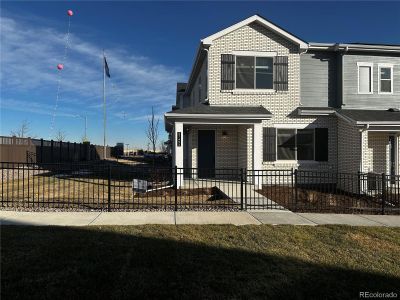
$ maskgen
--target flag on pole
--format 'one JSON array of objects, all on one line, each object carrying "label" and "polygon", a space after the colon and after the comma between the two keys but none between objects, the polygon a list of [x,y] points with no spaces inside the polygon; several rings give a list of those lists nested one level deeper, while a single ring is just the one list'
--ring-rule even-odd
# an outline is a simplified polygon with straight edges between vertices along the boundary
[{"label": "flag on pole", "polygon": [[106,58],[104,55],[104,62],[105,74],[108,75],[106,76],[110,78],[110,74],[109,69]]}]

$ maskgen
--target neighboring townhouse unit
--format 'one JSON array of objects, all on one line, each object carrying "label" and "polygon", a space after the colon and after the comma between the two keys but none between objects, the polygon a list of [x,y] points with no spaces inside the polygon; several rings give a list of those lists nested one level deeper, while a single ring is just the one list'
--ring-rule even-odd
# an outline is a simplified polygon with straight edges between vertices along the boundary
[{"label": "neighboring townhouse unit", "polygon": [[359,171],[399,174],[400,120],[400,46],[353,44],[332,44],[308,43],[261,17],[255,15],[201,40],[188,83],[178,83],[176,104],[171,111],[165,114],[166,130],[171,133],[173,164],[178,167],[199,168],[197,177],[213,177],[212,169],[235,168],[246,168],[250,170],[287,169],[327,170],[355,173]]}]

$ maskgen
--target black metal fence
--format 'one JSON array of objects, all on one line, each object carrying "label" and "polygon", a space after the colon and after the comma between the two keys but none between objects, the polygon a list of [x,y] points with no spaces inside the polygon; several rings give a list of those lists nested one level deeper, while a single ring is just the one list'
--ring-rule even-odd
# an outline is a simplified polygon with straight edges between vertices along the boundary
[{"label": "black metal fence", "polygon": [[267,170],[259,171],[240,169],[208,169],[153,167],[140,165],[124,164],[113,161],[98,161],[81,163],[0,163],[1,180],[0,193],[1,206],[24,209],[109,210],[203,210],[282,209],[300,212],[363,213],[368,214],[400,214],[400,176],[368,173],[349,174],[333,172],[286,170]]},{"label": "black metal fence", "polygon": [[400,214],[400,176],[394,176],[382,174],[360,172],[355,174],[323,171],[279,170],[265,170],[251,172],[247,175],[251,183],[260,183],[257,187],[251,188],[246,202],[247,208],[264,209],[286,209],[297,212],[345,213],[380,214]]}]

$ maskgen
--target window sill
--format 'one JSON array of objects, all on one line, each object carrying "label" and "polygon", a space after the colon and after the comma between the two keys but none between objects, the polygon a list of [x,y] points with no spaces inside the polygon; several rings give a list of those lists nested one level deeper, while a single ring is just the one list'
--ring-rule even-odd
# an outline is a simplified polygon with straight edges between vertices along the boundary
[{"label": "window sill", "polygon": [[250,94],[262,94],[260,95],[267,94],[274,94],[277,92],[274,90],[266,90],[262,89],[258,90],[253,90],[239,89],[235,89],[233,90],[221,90],[222,93],[227,93],[243,95]]},{"label": "window sill", "polygon": [[285,166],[289,166],[288,165],[292,166],[307,165],[316,165],[327,164],[328,162],[329,161],[324,161],[306,160],[298,160],[300,161],[294,160],[278,160],[276,161],[269,162],[267,161],[263,161],[263,165]]},{"label": "window sill", "polygon": [[268,162],[270,161],[265,161],[264,160],[263,165],[272,165],[278,167],[288,167],[286,166],[293,167],[297,167],[298,165],[298,161],[292,161],[286,160],[288,161],[274,161]]}]

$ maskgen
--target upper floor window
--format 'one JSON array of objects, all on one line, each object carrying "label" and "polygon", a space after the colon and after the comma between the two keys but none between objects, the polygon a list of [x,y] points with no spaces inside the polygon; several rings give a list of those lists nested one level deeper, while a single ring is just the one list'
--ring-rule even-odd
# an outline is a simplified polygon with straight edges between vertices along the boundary
[{"label": "upper floor window", "polygon": [[384,94],[388,93],[389,94],[393,93],[393,66],[391,65],[379,64],[378,67],[378,89],[379,93],[383,93]]},{"label": "upper floor window", "polygon": [[357,63],[358,67],[358,93],[361,94],[372,94],[373,92],[373,64],[371,63]]},{"label": "upper floor window", "polygon": [[243,56],[236,56],[236,89],[273,89],[273,57],[265,57]]}]

